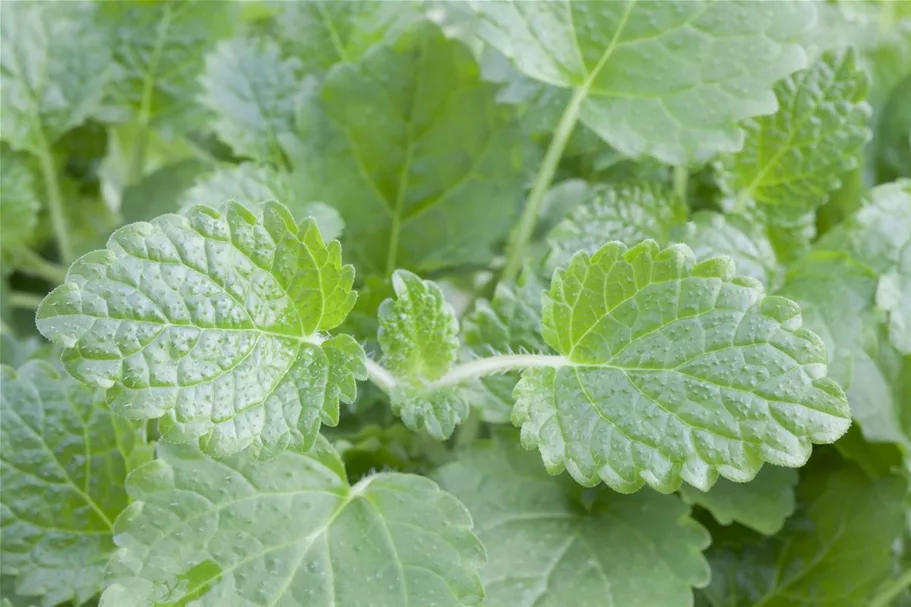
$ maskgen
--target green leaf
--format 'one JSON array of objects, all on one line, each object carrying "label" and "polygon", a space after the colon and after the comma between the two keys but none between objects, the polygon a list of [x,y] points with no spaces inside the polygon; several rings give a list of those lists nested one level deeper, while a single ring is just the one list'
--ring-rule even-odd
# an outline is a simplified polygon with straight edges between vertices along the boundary
[{"label": "green leaf", "polygon": [[0,215],[3,219],[0,223],[0,260],[4,266],[0,272],[4,275],[11,271],[17,249],[28,244],[37,224],[40,205],[35,176],[27,158],[23,155],[12,151],[5,145],[0,145]]},{"label": "green leaf", "polygon": [[731,213],[725,215],[709,211],[699,211],[693,215],[692,220],[674,231],[671,240],[678,241],[686,244],[692,249],[698,261],[724,255],[731,258],[735,261],[738,274],[756,279],[768,288],[774,285],[778,267],[775,253],[768,238],[761,227],[746,217]]},{"label": "green leaf", "polygon": [[214,128],[221,140],[230,145],[236,155],[262,162],[270,162],[280,166],[286,162],[279,142],[280,135],[294,132],[295,114],[302,87],[301,62],[296,58],[283,59],[278,44],[266,39],[239,38],[219,43],[215,51],[207,56],[205,71],[201,79],[204,91],[200,101],[216,115]]},{"label": "green leaf", "polygon": [[237,202],[257,213],[263,203],[269,201],[283,201],[296,220],[300,221],[308,217],[314,217],[325,240],[333,239],[340,236],[345,225],[335,209],[319,202],[307,202],[296,193],[288,175],[267,165],[257,165],[249,162],[230,167],[220,167],[210,174],[199,179],[181,198],[181,205],[186,209],[198,204],[207,205],[232,201]]},{"label": "green leaf", "polygon": [[745,124],[747,135],[743,149],[722,159],[717,165],[719,181],[726,199],[724,205],[740,211],[753,210],[773,226],[781,225],[786,229],[808,213],[827,202],[831,192],[840,186],[840,175],[855,166],[857,152],[869,138],[868,121],[871,107],[865,102],[867,91],[867,77],[856,65],[854,52],[826,53],[808,69],[794,74],[776,85],[775,92],[781,109],[775,114],[754,119]]},{"label": "green leaf", "polygon": [[190,208],[184,215],[164,215],[149,223],[130,224],[113,233],[107,249],[87,254],[72,266],[65,282],[45,299],[38,311],[38,328],[46,337],[64,346],[63,360],[68,371],[78,379],[106,390],[105,400],[117,414],[139,419],[157,418],[164,438],[171,441],[199,440],[205,452],[224,456],[251,445],[268,455],[294,442],[305,449],[313,442],[321,423],[338,423],[338,399],[351,403],[355,396],[355,378],[366,378],[363,349],[347,334],[328,338],[324,332],[339,325],[355,302],[353,267],[342,265],[339,243],[324,244],[313,219],[296,226],[288,212],[276,203],[265,204],[259,217],[234,202],[219,212],[204,206]]},{"label": "green leaf", "polygon": [[677,498],[646,491],[627,497],[603,488],[585,495],[566,477],[548,477],[534,457],[522,450],[513,436],[502,433],[492,441],[480,441],[459,452],[459,460],[436,471],[435,477],[443,488],[458,497],[470,510],[479,537],[489,551],[489,563],[480,572],[487,594],[486,607],[530,607],[659,605],[663,607],[692,606],[692,586],[701,587],[708,583],[708,566],[700,551],[709,544],[709,536],[689,515],[689,509]]},{"label": "green leaf", "polygon": [[93,22],[94,4],[75,1],[63,3],[35,2],[3,2],[0,11],[0,84],[3,111],[0,120],[1,138],[15,148],[41,155],[48,146],[98,112],[110,74],[110,50],[102,35]]},{"label": "green leaf", "polygon": [[621,153],[629,156],[650,155],[669,164],[682,164],[689,160],[705,160],[716,152],[734,152],[742,145],[742,134],[736,123],[752,116],[774,112],[776,105],[770,89],[773,82],[805,66],[805,54],[796,43],[814,18],[814,8],[804,3],[776,2],[774,6],[753,2],[597,2],[564,0],[543,2],[485,2],[457,3],[457,7],[477,13],[471,28],[477,36],[509,57],[520,71],[535,79],[575,91],[580,119]]},{"label": "green leaf", "polygon": [[850,425],[847,401],[839,386],[826,376],[826,354],[822,339],[801,326],[800,307],[785,298],[764,295],[762,285],[751,278],[735,277],[733,260],[723,257],[696,263],[692,250],[681,244],[661,250],[653,240],[629,249],[621,243],[609,243],[592,256],[579,252],[565,269],[557,269],[543,305],[543,337],[560,355],[551,367],[526,371],[517,387],[513,422],[522,426],[523,444],[540,449],[547,469],[554,474],[565,469],[582,485],[595,485],[599,478],[618,491],[630,493],[648,484],[663,492],[674,491],[683,480],[706,492],[720,475],[738,483],[752,479],[764,462],[791,467],[803,465],[809,457],[812,443],[833,443]]},{"label": "green leaf", "polygon": [[127,458],[143,454],[150,459],[138,424],[113,416],[104,405],[102,392],[88,388],[60,373],[43,361],[31,361],[17,371],[2,365],[2,391],[0,424],[4,438],[0,447],[0,480],[3,490],[0,500],[0,523],[3,535],[2,574],[16,576],[15,593],[25,596],[40,596],[41,607],[50,607],[70,599],[80,606],[102,589],[106,563],[115,550],[113,539],[113,520],[128,504],[123,485],[128,468]]},{"label": "green leaf", "polygon": [[215,461],[184,445],[159,448],[159,458],[130,475],[127,485],[133,505],[116,523],[117,541],[121,548],[110,567],[113,584],[102,597],[101,607],[114,607],[192,604],[199,607],[219,607],[227,605],[307,607],[332,604],[341,607],[368,605],[436,605],[452,607],[477,603],[484,595],[476,570],[484,561],[484,549],[471,532],[471,519],[463,505],[428,479],[413,475],[384,473],[366,477],[351,487],[337,454],[322,439],[309,455],[286,451],[272,462],[259,462],[244,453]]},{"label": "green leaf", "polygon": [[877,364],[877,352],[886,345],[879,342],[877,327],[883,318],[875,306],[877,276],[869,267],[856,261],[844,252],[816,251],[800,260],[789,269],[780,294],[800,303],[806,325],[826,342],[831,377],[847,390],[852,415],[861,425],[865,436],[870,440],[911,444],[901,430],[900,413],[902,407],[893,391],[891,380]]},{"label": "green leaf", "polygon": [[207,169],[207,163],[191,158],[165,165],[146,175],[139,181],[126,189],[123,194],[120,209],[124,222],[149,221],[162,214],[175,212],[180,209],[179,201],[184,192],[192,186],[199,175]]},{"label": "green leaf", "polygon": [[278,17],[278,33],[283,43],[302,63],[304,74],[321,76],[337,63],[358,61],[375,45],[390,43],[412,24],[421,18],[418,2],[396,0],[395,2],[350,2],[328,1],[293,2],[283,3],[283,11]]},{"label": "green leaf", "polygon": [[895,183],[879,186],[871,191],[868,204],[820,240],[816,248],[827,250],[845,250],[851,252],[854,258],[868,265],[880,274],[877,292],[877,305],[888,313],[889,337],[894,347],[904,354],[911,354],[911,180],[901,180]]},{"label": "green leaf", "polygon": [[740,544],[714,547],[709,554],[713,570],[711,586],[705,591],[710,603],[718,607],[849,607],[867,605],[879,584],[889,576],[892,565],[891,546],[902,530],[902,500],[905,488],[903,481],[893,476],[873,482],[852,466],[829,471],[817,471],[803,480],[798,490],[800,505],[797,515],[778,536]]},{"label": "green leaf", "polygon": [[481,81],[475,61],[461,42],[446,39],[432,24],[420,22],[390,45],[375,46],[359,62],[339,64],[328,73],[320,96],[310,99],[301,114],[301,138],[285,142],[298,171],[302,197],[322,201],[339,210],[346,225],[345,251],[354,262],[369,272],[389,274],[398,267],[421,273],[462,264],[488,264],[493,246],[506,237],[524,188],[521,132],[509,109],[495,103],[493,86]]},{"label": "green leaf", "polygon": [[380,306],[378,340],[382,349],[384,365],[398,378],[418,384],[439,379],[445,375],[456,358],[459,346],[459,326],[453,308],[445,299],[441,288],[431,281],[426,281],[408,271],[398,270],[392,276],[392,283],[396,297],[388,299]]},{"label": "green leaf", "polygon": [[749,483],[736,483],[721,479],[707,493],[685,485],[680,488],[681,496],[685,502],[705,507],[720,524],[727,525],[737,522],[767,535],[772,535],[778,532],[795,509],[795,498],[794,489],[798,480],[797,472],[792,469],[766,466]]},{"label": "green leaf", "polygon": [[189,0],[167,0],[139,3],[126,0],[115,0],[99,4],[98,24],[108,32],[115,70],[110,93],[114,103],[128,112],[129,120],[144,126],[152,125],[159,128],[190,127],[202,117],[202,111],[193,100],[202,90],[197,80],[203,69],[205,54],[213,47],[217,39],[229,34],[237,13],[230,2],[212,3]]},{"label": "green leaf", "polygon": [[[882,113],[878,122],[875,139],[877,171],[878,181],[882,182],[901,177],[911,177],[911,131],[911,108],[905,100],[911,95],[911,72],[907,77],[896,87]],[[907,28],[911,33],[911,24]]]},{"label": "green leaf", "polygon": [[392,284],[396,297],[385,300],[378,310],[379,328],[377,337],[382,351],[384,365],[401,382],[391,394],[393,409],[412,430],[424,428],[434,437],[445,440],[456,426],[468,413],[468,406],[455,396],[456,389],[436,390],[427,385],[443,377],[456,359],[459,347],[459,326],[452,306],[445,300],[442,290],[433,282],[423,280],[408,271],[398,270],[392,275]]},{"label": "green leaf", "polygon": [[575,207],[567,218],[552,231],[548,237],[550,248],[548,263],[550,269],[566,265],[575,253],[582,251],[592,254],[609,241],[619,241],[631,246],[645,239],[651,239],[663,244],[668,243],[673,228],[686,221],[687,207],[670,192],[649,184],[624,184],[616,186],[602,185],[591,187],[583,203]]}]

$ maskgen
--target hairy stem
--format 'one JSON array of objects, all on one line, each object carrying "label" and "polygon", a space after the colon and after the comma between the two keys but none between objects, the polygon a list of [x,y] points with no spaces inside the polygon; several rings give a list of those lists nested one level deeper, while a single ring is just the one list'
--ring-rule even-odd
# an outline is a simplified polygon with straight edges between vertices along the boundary
[{"label": "hairy stem", "polygon": [[66,268],[48,261],[30,249],[22,249],[17,252],[20,263],[22,272],[41,278],[55,285],[62,283],[66,277]]},{"label": "hairy stem", "polygon": [[569,103],[565,109],[557,126],[528,198],[518,226],[509,243],[507,260],[500,279],[506,282],[513,281],[521,270],[527,246],[531,238],[547,190],[551,185],[558,165],[570,137],[579,118],[582,103],[588,94],[588,87],[579,87],[575,91]]},{"label": "hairy stem", "polygon": [[900,593],[911,585],[911,567],[905,571],[899,577],[894,579],[874,597],[870,604],[870,607],[888,607]]},{"label": "hairy stem", "polygon": [[396,387],[396,381],[392,374],[378,363],[367,357],[366,365],[369,381],[385,392],[389,393]]},{"label": "hairy stem", "polygon": [[[510,355],[494,356],[475,360],[455,366],[443,377],[426,385],[430,389],[436,389],[456,385],[463,382],[493,374],[510,371],[530,368],[559,367],[572,364],[564,356],[554,355],[529,355]],[[396,380],[390,372],[374,361],[367,359],[367,367],[369,380],[385,392],[389,393],[397,384]]]},{"label": "hairy stem", "polygon": [[13,292],[8,295],[8,302],[11,307],[26,309],[37,309],[44,298],[44,296],[34,293],[22,292]]},{"label": "hairy stem", "polygon": [[47,196],[47,203],[53,229],[56,238],[61,259],[68,264],[73,260],[73,251],[57,172],[50,144],[43,137],[38,156]]}]

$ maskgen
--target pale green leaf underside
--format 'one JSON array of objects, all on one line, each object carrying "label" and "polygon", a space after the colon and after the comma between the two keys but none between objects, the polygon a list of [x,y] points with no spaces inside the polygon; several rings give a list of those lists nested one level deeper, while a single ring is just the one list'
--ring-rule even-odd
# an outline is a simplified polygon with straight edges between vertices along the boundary
[{"label": "pale green leaf underside", "polygon": [[480,539],[489,551],[489,562],[480,572],[487,594],[484,604],[488,607],[549,607],[582,606],[621,607],[640,605],[668,607],[689,607],[692,603],[692,587],[707,585],[710,571],[700,551],[708,545],[708,533],[689,517],[689,510],[678,498],[645,491],[627,497],[601,487],[594,496],[582,497],[582,492],[568,477],[551,477],[542,470],[537,458],[522,449],[511,433],[503,433],[491,441],[477,442],[459,453],[458,460],[434,473],[443,488],[458,497],[469,509]]},{"label": "pale green leaf underside", "polygon": [[905,484],[895,476],[872,481],[855,468],[842,468],[835,471],[817,471],[810,480],[802,482],[798,496],[801,505],[793,522],[777,535],[759,542],[730,547],[722,545],[709,552],[713,570],[712,585],[705,591],[712,605],[718,607],[840,607],[867,606],[880,583],[890,575],[892,564],[891,548],[903,525],[902,506]]},{"label": "pale green leaf underside", "polygon": [[893,183],[880,186],[871,191],[868,204],[824,237],[818,244],[818,248],[830,250],[847,250],[858,260],[873,268],[880,275],[877,293],[877,304],[888,313],[889,339],[893,346],[903,354],[911,354],[911,180],[900,180]]},{"label": "pale green leaf underside", "polygon": [[782,220],[789,221],[825,203],[830,192],[840,186],[840,175],[855,165],[857,152],[870,136],[866,125],[871,109],[866,102],[867,78],[856,66],[853,52],[842,54],[826,53],[808,69],[794,74],[776,85],[775,91],[780,109],[774,114],[754,119],[745,124],[746,138],[744,148],[737,153],[724,157],[718,165],[719,182],[731,204],[742,210],[752,204],[774,224]]},{"label": "pale green leaf underside", "polygon": [[821,339],[801,326],[800,307],[785,298],[765,296],[762,285],[753,279],[734,277],[734,261],[725,257],[696,263],[692,251],[683,244],[661,249],[651,240],[630,249],[619,243],[610,243],[590,257],[582,252],[555,274],[543,308],[544,338],[566,361],[555,361],[552,368],[526,370],[516,389],[517,402],[512,420],[522,427],[523,444],[540,449],[546,468],[554,473],[567,469],[580,484],[593,485],[600,479],[618,491],[632,492],[648,484],[665,493],[676,489],[683,480],[706,491],[720,475],[733,481],[750,481],[765,462],[791,467],[801,466],[809,456],[812,443],[834,442],[851,424],[846,398],[837,384],[826,376],[826,351]]},{"label": "pale green leaf underside", "polygon": [[282,201],[288,208],[294,218],[299,221],[312,216],[316,221],[324,240],[331,240],[339,237],[343,230],[344,224],[337,210],[320,202],[307,202],[295,193],[289,175],[270,166],[246,162],[228,167],[221,167],[197,180],[195,184],[182,195],[180,201],[182,208],[188,208],[198,204],[206,205],[219,204],[232,201],[237,202],[255,212],[260,208],[262,203],[270,201]]},{"label": "pale green leaf underside", "polygon": [[777,80],[805,66],[805,54],[797,42],[814,17],[814,8],[806,3],[710,2],[683,1],[627,2],[565,1],[533,2],[473,2],[469,5],[477,14],[472,27],[475,34],[511,58],[519,70],[534,78],[558,86],[576,89],[584,96],[579,118],[621,153],[633,156],[648,154],[668,163],[681,164],[688,159],[704,159],[716,152],[736,152],[743,139],[736,122],[777,109],[770,87]]},{"label": "pale green leaf underside", "polygon": [[[27,244],[36,226],[40,204],[36,181],[33,171],[24,155],[15,153],[4,145],[0,149],[0,218],[0,251],[4,265],[17,248]],[[9,269],[4,268],[3,274]]]},{"label": "pale green leaf underside", "polygon": [[106,249],[90,253],[73,264],[64,283],[45,299],[38,311],[37,327],[46,337],[64,346],[63,360],[68,371],[83,382],[106,389],[106,401],[117,414],[139,419],[157,418],[165,439],[175,441],[198,440],[210,454],[227,455],[251,445],[270,454],[292,442],[307,448],[322,423],[338,423],[338,399],[350,402],[356,393],[355,378],[365,377],[363,349],[348,335],[325,339],[323,332],[339,325],[353,305],[353,267],[342,265],[340,245],[334,241],[325,245],[312,219],[296,226],[285,208],[275,203],[264,204],[261,217],[233,202],[219,212],[207,207],[193,207],[181,215],[164,215],[149,223],[133,223],[114,232]]},{"label": "pale green leaf underside", "polygon": [[127,467],[125,460],[141,440],[136,424],[114,417],[104,405],[102,392],[91,389],[60,373],[44,362],[32,361],[17,370],[3,366],[0,406],[0,429],[4,438],[0,445],[0,526],[2,530],[2,574],[16,576],[15,590],[18,595],[40,597],[33,600],[44,607],[51,607],[70,599],[81,605],[102,589],[106,563],[115,550],[113,539],[113,520],[127,504],[127,496],[123,488]]},{"label": "pale green leaf underside", "polygon": [[481,80],[475,60],[461,42],[446,39],[432,24],[418,23],[388,45],[376,45],[358,62],[338,64],[327,74],[320,93],[307,101],[302,110],[300,138],[285,143],[299,176],[300,193],[307,199],[323,201],[339,210],[345,222],[345,252],[360,268],[386,275],[399,268],[422,272],[463,264],[486,264],[493,246],[504,238],[512,224],[524,188],[522,132],[509,108],[496,104],[494,86]]},{"label": "pale green leaf underside", "polygon": [[720,524],[727,525],[736,522],[768,535],[777,533],[794,510],[795,506],[794,489],[798,480],[797,472],[793,469],[770,466],[764,466],[753,480],[747,483],[735,483],[722,478],[707,493],[686,485],[681,486],[680,493],[685,502],[705,507]]},{"label": "pale green leaf underside", "polygon": [[548,264],[551,269],[566,265],[576,252],[583,251],[591,255],[607,241],[618,241],[631,247],[644,239],[651,239],[665,245],[669,241],[672,229],[686,221],[687,207],[669,191],[651,185],[623,184],[616,186],[601,185],[589,187],[583,201],[547,237],[550,248]]},{"label": "pale green leaf underside", "polygon": [[93,22],[94,5],[76,1],[63,3],[23,2],[3,2],[0,21],[0,88],[2,92],[1,137],[15,148],[40,153],[48,141],[53,142],[69,130],[78,126],[98,110],[109,75],[109,50]]},{"label": "pale green leaf underside", "polygon": [[731,257],[735,262],[738,275],[751,277],[761,282],[767,289],[773,285],[777,269],[777,260],[771,244],[763,229],[746,217],[730,213],[725,215],[710,211],[699,211],[693,215],[692,220],[674,231],[672,239],[686,244],[692,249],[698,260],[721,256]]},{"label": "pale green leaf underside", "polygon": [[424,477],[386,472],[368,477],[349,487],[340,458],[321,440],[309,455],[286,451],[270,462],[259,462],[245,453],[215,461],[186,446],[165,446],[159,450],[160,458],[131,474],[127,486],[134,503],[116,523],[117,543],[122,547],[110,568],[110,580],[116,583],[102,597],[102,607],[150,607],[162,604],[181,604],[192,597],[194,607],[253,607],[334,605],[338,607],[429,605],[453,607],[478,603],[483,594],[476,570],[484,562],[484,549],[470,531],[473,522],[462,504]]},{"label": "pale green leaf underside", "polygon": [[216,115],[214,127],[219,137],[233,149],[236,155],[262,162],[283,163],[283,154],[279,141],[281,135],[294,132],[295,114],[302,83],[302,65],[297,58],[283,59],[278,44],[266,39],[239,38],[219,43],[215,51],[207,56],[205,70],[201,80],[204,90],[200,100]]}]

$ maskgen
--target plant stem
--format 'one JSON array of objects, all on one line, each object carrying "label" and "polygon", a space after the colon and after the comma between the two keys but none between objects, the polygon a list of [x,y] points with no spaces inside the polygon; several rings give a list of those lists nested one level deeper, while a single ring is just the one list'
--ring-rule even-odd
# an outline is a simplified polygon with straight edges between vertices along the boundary
[{"label": "plant stem", "polygon": [[392,374],[378,363],[367,357],[366,364],[369,382],[370,381],[383,391],[388,394],[396,387],[396,381]]},{"label": "plant stem", "polygon": [[46,139],[42,138],[42,142],[38,154],[47,195],[47,202],[53,229],[58,245],[59,253],[63,262],[69,264],[73,259],[73,253],[61,191],[52,151]]},{"label": "plant stem", "polygon": [[[528,368],[559,367],[573,364],[567,358],[557,355],[528,355],[507,355],[487,357],[458,365],[452,368],[445,376],[425,386],[431,390],[451,386],[477,378],[497,373]],[[397,381],[390,372],[374,361],[367,359],[367,368],[369,380],[385,392],[389,393],[395,388]]]},{"label": "plant stem", "polygon": [[675,166],[673,169],[673,186],[674,192],[679,201],[686,205],[687,202],[687,191],[689,174],[687,168],[682,166]]},{"label": "plant stem", "polygon": [[513,281],[521,269],[524,259],[525,251],[530,240],[546,193],[552,182],[558,165],[570,137],[578,120],[582,103],[588,95],[589,86],[583,86],[576,89],[570,101],[565,109],[557,126],[526,203],[520,222],[509,243],[507,260],[501,276],[502,281]]},{"label": "plant stem", "polygon": [[59,284],[65,281],[67,270],[63,267],[48,261],[30,249],[22,249],[17,252],[22,265],[21,270],[26,273],[43,279],[55,285]]},{"label": "plant stem", "polygon": [[893,580],[882,590],[874,597],[870,604],[870,607],[888,607],[899,594],[911,585],[911,567],[901,575]]},{"label": "plant stem", "polygon": [[11,307],[29,309],[37,309],[45,297],[39,294],[24,292],[13,292],[8,295],[8,302]]}]

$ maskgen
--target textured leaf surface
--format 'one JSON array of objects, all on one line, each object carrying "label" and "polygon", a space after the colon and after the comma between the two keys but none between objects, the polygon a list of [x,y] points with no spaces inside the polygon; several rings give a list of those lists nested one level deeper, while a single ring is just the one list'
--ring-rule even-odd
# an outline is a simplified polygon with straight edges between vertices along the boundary
[{"label": "textured leaf surface", "polygon": [[737,121],[776,110],[771,84],[805,65],[804,51],[795,43],[813,19],[813,8],[805,4],[780,2],[770,5],[753,2],[599,2],[566,0],[539,2],[473,2],[465,6],[476,11],[473,32],[509,57],[520,71],[536,79],[561,87],[576,89],[583,95],[580,119],[620,152],[632,156],[648,154],[668,163],[679,164],[690,158],[705,158],[717,151],[735,152],[743,140]]},{"label": "textured leaf surface", "polygon": [[131,474],[127,485],[134,502],[115,527],[120,550],[110,569],[115,585],[102,597],[102,607],[147,607],[164,604],[191,604],[201,607],[285,605],[289,607],[387,605],[436,605],[450,607],[475,604],[484,596],[476,570],[484,561],[484,549],[470,531],[472,522],[464,506],[425,477],[387,472],[368,477],[350,487],[339,457],[322,440],[309,455],[287,451],[271,462],[258,462],[245,453],[215,461],[184,445],[159,448],[160,458]]},{"label": "textured leaf surface", "polygon": [[741,483],[754,477],[764,461],[793,468],[802,465],[809,456],[812,442],[833,442],[847,430],[850,422],[846,399],[837,384],[826,376],[826,355],[823,340],[801,326],[800,307],[785,298],[765,296],[761,284],[752,279],[735,277],[733,260],[721,257],[696,264],[692,251],[681,244],[662,250],[651,240],[629,249],[620,243],[610,243],[590,257],[580,252],[565,270],[558,269],[543,303],[543,332],[545,340],[562,356],[552,367],[526,371],[516,389],[517,403],[512,414],[527,447],[538,447],[549,472],[567,470],[580,484],[593,485],[600,479],[621,492],[632,492],[646,483],[664,492],[673,491],[683,480],[705,491],[721,476]]},{"label": "textured leaf surface", "polygon": [[378,339],[383,352],[384,364],[396,377],[418,383],[440,379],[447,372],[457,356],[459,326],[453,308],[445,299],[441,288],[431,281],[426,281],[408,271],[398,270],[392,275],[392,283],[396,298],[387,299],[380,307]]},{"label": "textured leaf surface", "polygon": [[110,50],[100,32],[93,25],[94,4],[76,2],[3,2],[0,9],[0,84],[3,110],[0,119],[1,138],[15,148],[38,153],[99,110],[106,83],[109,78]]},{"label": "textured leaf surface", "polygon": [[236,155],[264,162],[283,163],[284,159],[279,140],[280,135],[294,132],[295,113],[302,82],[301,63],[297,58],[282,58],[278,44],[266,39],[240,38],[220,43],[215,52],[207,56],[205,71],[201,80],[204,90],[201,101],[216,114],[214,127],[219,137],[233,149]]},{"label": "textured leaf surface", "polygon": [[870,440],[911,444],[901,429],[900,412],[902,407],[892,388],[892,381],[877,364],[875,352],[886,344],[880,344],[877,330],[882,318],[875,305],[877,276],[869,267],[856,261],[845,252],[815,251],[790,267],[780,294],[799,302],[806,324],[825,341],[831,377],[847,390],[852,415],[861,425],[865,436]]},{"label": "textured leaf surface", "polygon": [[[27,244],[37,224],[38,212],[40,206],[35,175],[26,157],[11,150],[4,144],[0,149],[0,215],[2,219],[0,226],[0,258],[5,266],[14,256],[16,249]],[[4,267],[1,274],[5,274],[12,268]]]},{"label": "textured leaf surface", "polygon": [[674,231],[674,240],[687,244],[699,260],[720,256],[729,256],[735,261],[738,274],[759,280],[767,288],[773,285],[777,267],[776,255],[768,238],[760,227],[745,217],[731,213],[725,215],[709,211],[701,211],[694,214],[691,221]]},{"label": "textured leaf surface", "polygon": [[603,488],[588,496],[567,477],[551,477],[542,470],[536,457],[524,451],[510,434],[503,434],[492,441],[478,442],[461,451],[457,461],[438,470],[435,475],[443,488],[457,496],[468,508],[476,525],[476,532],[489,551],[489,563],[480,571],[487,595],[484,604],[489,607],[530,607],[659,605],[669,607],[692,606],[692,586],[704,586],[708,581],[708,568],[701,552],[709,543],[708,534],[690,517],[688,508],[675,496],[662,496],[648,490],[628,497]]},{"label": "textured leaf surface", "polygon": [[722,479],[706,493],[685,485],[680,488],[681,497],[688,503],[698,505],[707,509],[719,523],[726,525],[736,522],[768,535],[776,534],[795,509],[795,496],[794,489],[798,480],[797,471],[790,469],[771,466],[765,466],[749,483],[736,483]]},{"label": "textured leaf surface", "polygon": [[554,268],[566,265],[575,253],[582,250],[591,255],[609,241],[619,241],[630,247],[645,239],[651,239],[663,244],[669,241],[672,229],[686,220],[687,207],[669,192],[653,185],[630,185],[608,186],[604,185],[591,187],[583,203],[575,207],[570,216],[555,228],[547,238],[550,245],[549,267]]},{"label": "textured leaf surface", "polygon": [[[396,297],[383,301],[378,312],[379,324],[378,339],[383,355],[384,366],[399,380],[407,385],[393,393],[393,408],[413,430],[426,425],[431,434],[444,439],[468,411],[464,404],[450,397],[451,390],[433,392],[428,389],[425,394],[424,385],[444,377],[457,357],[459,346],[459,325],[452,306],[445,300],[442,290],[434,283],[403,270],[397,270],[391,278]],[[406,411],[415,407],[419,408],[421,413]]]},{"label": "textured leaf surface", "polygon": [[832,250],[848,250],[854,258],[868,265],[880,274],[877,293],[877,303],[889,316],[889,337],[892,344],[903,354],[911,354],[911,180],[900,181],[874,188],[869,197],[869,203],[824,237],[818,244],[818,248]]},{"label": "textured leaf surface", "polygon": [[340,325],[355,302],[353,267],[342,265],[339,243],[324,244],[312,219],[296,226],[287,211],[277,203],[264,205],[261,219],[234,202],[218,212],[206,207],[193,207],[183,215],[165,215],[149,223],[133,223],[113,233],[107,249],[87,254],[71,267],[65,284],[53,291],[38,308],[38,328],[46,337],[66,347],[62,358],[68,371],[83,382],[106,389],[106,400],[116,413],[138,419],[157,418],[165,438],[174,441],[200,439],[204,450],[217,455],[231,454],[251,444],[270,453],[292,442],[310,445],[322,423],[337,424],[339,398],[349,403],[356,396],[355,378],[365,378],[363,351],[352,338],[343,334],[326,340],[323,332]]},{"label": "textured leaf surface", "polygon": [[714,548],[709,553],[713,570],[712,585],[705,591],[712,605],[718,607],[851,607],[870,604],[870,598],[879,584],[890,575],[891,545],[902,529],[902,498],[905,487],[900,479],[891,476],[873,482],[853,467],[840,470],[816,473],[802,482],[799,491],[800,506],[797,515],[781,534],[764,540]]},{"label": "textured leaf surface", "polygon": [[222,167],[196,181],[194,185],[181,196],[181,204],[185,209],[197,205],[215,205],[230,201],[238,202],[254,212],[261,208],[262,203],[269,201],[278,201],[284,204],[298,221],[311,217],[316,220],[324,239],[329,240],[340,236],[345,225],[335,209],[319,202],[306,202],[296,193],[287,174],[267,165],[258,165],[246,162],[230,167]]},{"label": "textured leaf surface", "polygon": [[392,42],[405,29],[420,18],[418,3],[406,0],[371,2],[340,2],[330,1],[289,2],[283,4],[283,11],[278,20],[278,32],[284,44],[302,63],[304,73],[320,76],[337,63],[357,61],[367,53],[373,45]]},{"label": "textured leaf surface", "polygon": [[741,210],[754,207],[772,223],[789,222],[825,203],[830,193],[840,185],[840,175],[854,166],[857,152],[870,136],[866,125],[871,110],[866,101],[867,77],[856,67],[854,53],[849,52],[842,54],[826,53],[808,69],[795,74],[775,85],[780,110],[774,114],[751,120],[745,126],[747,133],[744,149],[726,157],[719,163],[719,181],[731,205]]},{"label": "textured leaf surface", "polygon": [[101,590],[106,565],[115,548],[113,541],[113,520],[128,504],[123,485],[128,463],[125,459],[138,450],[147,452],[136,424],[113,416],[104,405],[102,392],[83,386],[42,361],[32,361],[17,370],[3,365],[0,426],[4,438],[0,447],[0,479],[4,488],[0,497],[0,525],[2,529],[2,573],[16,576],[16,594],[33,597],[36,603],[48,607],[70,600],[82,604]]},{"label": "textured leaf surface", "polygon": [[128,111],[131,118],[145,125],[152,124],[158,127],[197,126],[189,122],[201,118],[200,108],[192,101],[201,90],[198,78],[203,69],[204,57],[218,38],[229,33],[234,11],[230,3],[213,3],[190,0],[168,0],[150,3],[138,3],[127,0],[100,3],[98,23],[108,31],[115,68],[111,91],[114,102]]},{"label": "textured leaf surface", "polygon": [[521,133],[508,108],[495,104],[493,86],[481,81],[474,58],[460,42],[446,39],[432,24],[424,23],[411,28],[391,45],[374,47],[359,62],[336,65],[326,77],[320,99],[313,98],[302,116],[302,135],[290,155],[299,169],[303,197],[322,201],[339,210],[346,224],[345,251],[359,267],[386,275],[398,268],[421,272],[462,264],[489,262],[491,246],[506,236],[523,191]]}]

